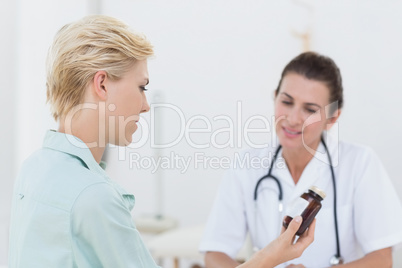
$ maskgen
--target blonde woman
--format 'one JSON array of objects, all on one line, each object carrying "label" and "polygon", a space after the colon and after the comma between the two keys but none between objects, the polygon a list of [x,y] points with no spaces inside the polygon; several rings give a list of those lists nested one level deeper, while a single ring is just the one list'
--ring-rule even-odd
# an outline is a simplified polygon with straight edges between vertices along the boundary
[{"label": "blonde woman", "polygon": [[[132,142],[132,136],[136,129],[140,114],[149,110],[149,106],[145,93],[149,78],[147,67],[147,59],[154,54],[152,46],[144,36],[132,32],[127,25],[113,18],[105,16],[89,16],[63,27],[56,35],[52,46],[49,51],[47,66],[47,97],[54,119],[60,124],[57,131],[47,131],[42,147],[25,161],[15,182],[10,235],[10,246],[9,267],[144,267],[149,268],[157,266],[145,246],[135,226],[130,213],[134,206],[134,197],[109,178],[102,165],[101,159],[107,144],[126,146]],[[246,267],[272,266],[300,255],[305,248],[312,242],[314,228],[293,245],[294,235],[301,223],[295,219],[286,232],[281,235],[279,239],[262,250]]]}]

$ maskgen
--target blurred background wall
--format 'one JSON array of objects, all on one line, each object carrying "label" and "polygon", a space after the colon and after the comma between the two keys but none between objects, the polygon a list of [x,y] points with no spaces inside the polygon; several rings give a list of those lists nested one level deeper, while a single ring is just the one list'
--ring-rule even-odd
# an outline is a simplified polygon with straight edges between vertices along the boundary
[{"label": "blurred background wall", "polygon": [[[134,139],[145,143],[139,148],[109,148],[106,156],[109,174],[136,195],[136,204],[132,216],[160,213],[175,218],[181,227],[203,224],[206,220],[225,167],[212,164],[205,159],[214,157],[233,159],[238,151],[253,144],[271,143],[270,131],[245,135],[239,133],[248,123],[250,128],[266,128],[262,120],[246,121],[253,116],[263,116],[272,124],[273,94],[284,65],[306,47],[332,57],[340,67],[344,80],[345,106],[336,131],[340,139],[369,145],[377,152],[387,169],[398,194],[402,199],[402,183],[399,170],[402,127],[400,120],[402,92],[401,84],[402,40],[402,1],[349,1],[345,0],[303,1],[224,0],[187,1],[169,0],[104,0],[98,1],[0,0],[0,59],[0,95],[1,111],[0,115],[2,151],[0,157],[0,265],[7,262],[7,240],[12,188],[18,169],[24,159],[41,145],[45,130],[56,127],[45,103],[45,63],[46,53],[54,35],[60,27],[87,14],[100,13],[117,17],[146,35],[155,46],[155,57],[149,61],[150,82],[148,96],[151,103],[168,103],[172,107],[158,108],[162,117],[157,118],[157,142],[166,144],[177,139],[176,145],[161,149],[152,148],[147,127],[141,127]],[[153,156],[169,160],[169,166],[157,170],[148,162]],[[190,164],[186,170],[175,161],[174,157],[189,160]],[[188,129],[207,129],[210,121],[210,130],[187,132],[180,139],[185,123]],[[143,126],[151,125],[151,113],[141,118]],[[235,130],[233,137],[221,129],[230,127],[230,119]],[[195,144],[207,144],[206,148],[196,148]],[[196,158],[204,160],[196,165]]]},{"label": "blurred background wall", "polygon": [[16,152],[15,148],[16,140],[14,137],[16,135],[15,128],[16,124],[15,119],[15,111],[14,107],[16,100],[16,70],[15,57],[16,51],[15,47],[16,43],[16,6],[14,1],[0,1],[0,23],[1,27],[0,58],[0,79],[2,82],[0,89],[0,104],[1,106],[0,121],[1,126],[0,137],[2,148],[0,155],[0,247],[0,265],[6,263],[6,257],[8,238],[8,226],[11,202],[11,194],[13,182],[16,172],[14,167],[16,156]]}]

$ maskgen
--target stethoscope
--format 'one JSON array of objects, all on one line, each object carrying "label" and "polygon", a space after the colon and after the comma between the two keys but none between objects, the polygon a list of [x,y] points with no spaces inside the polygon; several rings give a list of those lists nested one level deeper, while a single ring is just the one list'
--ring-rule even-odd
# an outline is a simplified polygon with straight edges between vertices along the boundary
[{"label": "stethoscope", "polygon": [[[328,150],[327,146],[323,138],[320,139],[324,147],[328,157],[332,180],[333,184],[334,204],[334,221],[335,225],[336,243],[336,253],[330,260],[330,265],[332,266],[342,264],[344,263],[344,259],[341,257],[340,250],[339,236],[338,231],[338,227],[336,199],[336,187],[335,176],[331,157]],[[279,145],[274,155],[272,160],[267,174],[259,179],[255,187],[254,194],[254,203],[257,204],[258,190],[260,183],[265,179],[273,179],[276,183],[278,187],[279,192],[278,196],[279,202],[279,211],[281,212],[283,208],[283,202],[282,204],[283,197],[283,193],[282,186],[280,182],[276,177],[271,174],[273,166],[277,158],[278,154],[282,147]]]}]

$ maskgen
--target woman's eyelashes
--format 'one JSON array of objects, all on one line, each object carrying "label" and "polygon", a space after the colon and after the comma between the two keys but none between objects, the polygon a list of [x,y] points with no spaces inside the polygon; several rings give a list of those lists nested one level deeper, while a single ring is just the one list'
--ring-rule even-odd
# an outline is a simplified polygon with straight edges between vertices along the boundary
[{"label": "woman's eyelashes", "polygon": [[[311,114],[316,113],[319,109],[316,110],[316,109],[309,108],[308,106],[304,108],[306,112],[311,113]],[[291,101],[286,100],[282,100],[282,103],[287,106],[292,106],[293,104],[293,102]]]},{"label": "woman's eyelashes", "polygon": [[149,89],[145,88],[145,86],[140,86],[141,90],[143,91],[147,91]]},{"label": "woman's eyelashes", "polygon": [[317,112],[318,111],[320,110],[317,110],[309,108],[305,108],[307,112],[312,114]]}]

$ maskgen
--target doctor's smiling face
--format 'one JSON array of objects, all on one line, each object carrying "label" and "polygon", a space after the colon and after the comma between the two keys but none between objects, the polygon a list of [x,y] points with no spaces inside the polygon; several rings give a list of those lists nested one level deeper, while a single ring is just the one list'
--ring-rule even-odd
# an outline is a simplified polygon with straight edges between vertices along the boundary
[{"label": "doctor's smiling face", "polygon": [[320,141],[322,132],[326,129],[328,124],[325,113],[325,108],[329,103],[329,97],[330,93],[328,88],[325,83],[318,81],[309,79],[297,73],[290,72],[286,74],[276,95],[275,102],[276,133],[282,147],[291,149],[298,149],[303,148],[304,144],[311,148],[316,149]]},{"label": "doctor's smiling face", "polygon": [[284,149],[300,150],[304,148],[311,152],[316,150],[320,142],[321,137],[324,130],[328,130],[339,118],[341,109],[343,105],[343,91],[342,80],[339,68],[332,59],[314,52],[304,52],[293,59],[284,67],[278,87],[275,92],[275,106],[276,132],[280,143]]}]

